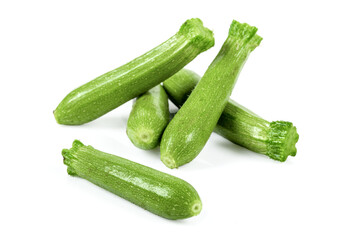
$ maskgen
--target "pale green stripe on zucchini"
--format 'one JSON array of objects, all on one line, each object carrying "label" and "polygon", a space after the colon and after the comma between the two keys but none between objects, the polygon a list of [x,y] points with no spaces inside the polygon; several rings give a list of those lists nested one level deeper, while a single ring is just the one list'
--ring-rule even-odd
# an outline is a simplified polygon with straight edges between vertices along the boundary
[{"label": "pale green stripe on zucchini", "polygon": [[86,146],[79,141],[75,140],[71,149],[65,149],[61,152],[64,158],[64,164],[68,166],[67,170],[70,175],[81,177],[133,203],[155,214],[168,219],[179,219],[188,218],[199,214],[202,208],[202,204],[199,196],[195,189],[188,183],[181,179],[145,166],[120,157],[99,151],[90,146]]},{"label": "pale green stripe on zucchini", "polygon": [[[296,128],[291,122],[281,121],[268,122],[254,113],[233,100],[229,99],[214,131],[232,142],[255,152],[266,155],[271,158],[282,162],[286,161],[288,156],[295,156],[297,152],[296,146],[299,136]],[[177,107],[181,107],[199,81],[200,77],[192,71],[187,69],[183,69],[162,83],[170,99]]]},{"label": "pale green stripe on zucchini", "polygon": [[257,28],[248,25],[233,21],[230,28],[228,36],[220,51],[203,76],[190,96],[168,125],[163,134],[160,146],[162,162],[169,168],[176,168],[191,161],[198,155],[205,145],[209,138],[218,121],[236,82],[238,76],[248,56],[260,43],[262,38],[256,34]]},{"label": "pale green stripe on zucchini", "polygon": [[129,116],[127,123],[127,134],[132,143],[139,148],[147,150],[152,149],[158,146],[163,132],[167,125],[169,121],[169,114],[168,99],[167,95],[165,91],[161,85],[156,86],[147,92],[137,98],[133,105],[132,110]]},{"label": "pale green stripe on zucchini", "polygon": [[122,66],[102,75],[72,91],[62,100],[54,112],[57,123],[68,125],[80,125],[91,121],[103,115],[130,100],[149,90],[174,74],[195,58],[198,54],[211,48],[214,44],[213,33],[208,29],[204,27],[201,19],[190,19],[185,22],[176,34],[160,45],[139,57]]}]

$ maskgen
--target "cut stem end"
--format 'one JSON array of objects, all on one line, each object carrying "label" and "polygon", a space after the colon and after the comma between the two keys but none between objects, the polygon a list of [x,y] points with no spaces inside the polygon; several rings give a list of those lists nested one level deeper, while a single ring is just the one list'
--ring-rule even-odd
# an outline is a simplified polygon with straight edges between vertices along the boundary
[{"label": "cut stem end", "polygon": [[147,129],[135,130],[127,129],[127,134],[132,143],[137,147],[142,149],[147,150],[155,148],[158,144],[158,140],[157,140],[153,131],[154,130]]},{"label": "cut stem end", "polygon": [[161,157],[161,161],[169,168],[173,169],[178,167],[175,161],[172,157],[168,156],[164,156],[166,155],[162,156]]},{"label": "cut stem end", "polygon": [[270,128],[268,144],[267,155],[271,158],[282,162],[286,161],[288,156],[295,156],[297,152],[296,146],[295,146],[299,138],[296,127],[290,122],[279,121],[275,121],[270,123]]},{"label": "cut stem end", "polygon": [[193,216],[194,216],[198,215],[201,211],[202,209],[202,205],[201,201],[197,201],[192,205],[191,209]]}]

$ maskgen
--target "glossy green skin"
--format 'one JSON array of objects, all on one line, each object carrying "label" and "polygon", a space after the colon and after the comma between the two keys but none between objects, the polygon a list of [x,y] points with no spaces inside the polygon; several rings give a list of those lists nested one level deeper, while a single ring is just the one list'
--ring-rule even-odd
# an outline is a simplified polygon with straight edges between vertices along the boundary
[{"label": "glossy green skin", "polygon": [[214,42],[213,33],[208,29],[204,27],[201,19],[190,19],[185,22],[176,34],[160,45],[150,51],[126,64],[116,69],[102,75],[72,91],[61,101],[54,113],[57,122],[61,124],[70,125],[80,125],[91,121],[103,115],[130,100],[149,90],[174,74],[194,59],[197,55],[213,46]]},{"label": "glossy green skin", "polygon": [[176,168],[191,161],[200,153],[210,136],[217,123],[235,84],[242,67],[250,53],[260,44],[262,38],[256,35],[257,29],[246,24],[241,24],[233,20],[231,25],[228,37],[225,42],[220,51],[203,76],[190,96],[168,125],[163,135],[160,146],[162,162],[169,168]]},{"label": "glossy green skin", "polygon": [[192,91],[200,80],[201,78],[198,74],[190,70],[184,68],[178,72],[168,79],[163,82],[163,86],[169,98],[176,106],[180,108],[188,98]]},{"label": "glossy green skin", "polygon": [[197,192],[190,184],[183,180],[173,176],[114,155],[108,154],[95,149],[93,147],[83,145],[80,141],[75,140],[71,149],[65,149],[61,152],[64,158],[64,164],[68,166],[67,170],[70,175],[81,177],[155,214],[168,219],[180,219],[192,217],[200,213],[202,206],[201,201]]},{"label": "glossy green skin", "polygon": [[[299,137],[295,126],[290,122],[282,121],[268,122],[254,113],[233,100],[229,99],[223,111],[214,131],[232,142],[258,153],[264,154],[275,160],[284,162],[289,155],[295,156],[297,151],[295,145]],[[185,101],[199,81],[200,77],[192,71],[186,69],[182,69],[177,73],[165,81],[164,81],[163,85],[171,101],[178,107],[182,106]]]},{"label": "glossy green skin", "polygon": [[137,98],[133,105],[132,110],[128,119],[127,126],[127,134],[132,143],[139,148],[147,150],[152,149],[158,146],[163,132],[167,125],[169,121],[169,114],[168,97],[165,91],[161,85],[156,86],[147,92]]},{"label": "glossy green skin", "polygon": [[295,156],[297,152],[295,145],[299,138],[296,127],[291,122],[279,121],[268,122],[232,100],[229,100],[218,122],[215,132],[229,140],[248,149],[268,156],[272,159],[284,162],[288,156]]}]

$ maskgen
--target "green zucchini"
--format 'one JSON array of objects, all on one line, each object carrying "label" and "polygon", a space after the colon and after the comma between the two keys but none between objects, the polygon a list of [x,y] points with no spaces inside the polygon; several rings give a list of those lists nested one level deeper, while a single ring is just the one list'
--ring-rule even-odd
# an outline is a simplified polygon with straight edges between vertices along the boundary
[{"label": "green zucchini", "polygon": [[242,67],[250,53],[260,44],[262,38],[256,34],[257,28],[248,25],[233,21],[230,27],[229,34],[220,51],[203,76],[187,100],[168,125],[163,134],[160,146],[162,162],[169,168],[176,168],[191,161],[198,155],[205,145],[218,121],[235,84]]},{"label": "green zucchini", "polygon": [[90,146],[86,146],[79,141],[75,140],[71,149],[65,149],[61,152],[64,158],[64,164],[68,166],[67,171],[69,175],[81,177],[143,208],[155,214],[168,219],[179,219],[188,218],[199,214],[202,208],[202,204],[199,196],[195,189],[188,183],[181,179],[145,166],[120,157],[99,151]]},{"label": "green zucchini", "polygon": [[127,134],[132,143],[139,148],[147,150],[152,149],[158,146],[160,141],[161,136],[169,121],[169,114],[168,99],[167,95],[165,91],[161,85],[156,86],[147,92],[137,98],[133,105],[132,110],[129,116],[127,124]]},{"label": "green zucchini", "polygon": [[139,57],[122,66],[104,74],[72,91],[62,100],[54,112],[55,118],[58,123],[68,125],[80,125],[91,121],[103,115],[130,100],[149,90],[177,72],[194,59],[200,53],[207,50],[214,45],[214,40],[212,31],[204,27],[201,19],[190,19],[185,22],[176,34],[160,45]]},{"label": "green zucchini", "polygon": [[[291,122],[281,121],[268,122],[254,113],[233,100],[229,99],[223,111],[214,131],[232,142],[255,152],[266,155],[272,159],[284,162],[288,156],[295,156],[297,152],[295,145],[297,143],[299,136],[296,128]],[[170,99],[177,107],[181,107],[192,91],[197,84],[200,78],[197,74],[190,70],[183,69],[162,83]]]},{"label": "green zucchini", "polygon": [[201,77],[196,73],[188,69],[183,68],[183,69],[178,72],[163,82],[163,86],[170,100],[179,108],[182,106],[189,96],[200,80]]}]

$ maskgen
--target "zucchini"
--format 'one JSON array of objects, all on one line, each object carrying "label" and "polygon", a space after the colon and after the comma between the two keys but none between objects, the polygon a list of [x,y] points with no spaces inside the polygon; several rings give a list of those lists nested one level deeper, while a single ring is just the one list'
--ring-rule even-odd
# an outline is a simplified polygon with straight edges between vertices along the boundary
[{"label": "zucchini", "polygon": [[190,19],[185,22],[176,34],[160,45],[139,57],[122,66],[104,74],[72,91],[62,100],[54,112],[55,119],[59,124],[72,125],[80,125],[91,121],[101,116],[154,87],[181,69],[203,51],[205,51],[214,45],[214,40],[212,31],[204,27],[201,19]]},{"label": "zucchini", "polygon": [[[272,159],[284,162],[288,156],[295,156],[297,152],[295,145],[297,143],[299,136],[296,128],[291,122],[281,121],[268,122],[254,113],[233,100],[229,99],[213,132],[215,132],[234,143],[255,152],[266,155]],[[162,83],[170,99],[177,107],[181,107],[198,82],[200,78],[197,74],[190,70],[183,69]]]},{"label": "zucchini", "polygon": [[198,155],[205,145],[218,121],[235,84],[242,67],[250,53],[260,44],[262,38],[256,34],[258,28],[250,26],[246,23],[242,24],[234,20],[230,27],[229,34],[220,51],[203,76],[190,96],[168,125],[163,134],[160,146],[162,162],[169,168],[176,168],[191,161]]},{"label": "zucchini", "polygon": [[181,179],[145,166],[120,157],[99,151],[90,146],[86,146],[79,141],[75,140],[71,149],[65,149],[61,152],[64,158],[64,164],[68,166],[67,171],[69,175],[81,177],[133,203],[155,214],[168,219],[179,219],[188,218],[199,214],[202,208],[202,204],[199,196],[195,189],[188,183]]},{"label": "zucchini", "polygon": [[152,149],[158,146],[161,136],[169,121],[169,114],[168,99],[167,95],[165,91],[161,85],[156,86],[136,99],[133,105],[132,110],[129,116],[127,124],[127,134],[132,143],[139,148],[147,150]]},{"label": "zucchini", "polygon": [[178,72],[163,82],[163,86],[170,100],[179,108],[182,106],[189,96],[199,81],[201,77],[196,73],[188,69],[183,68],[183,69]]}]

